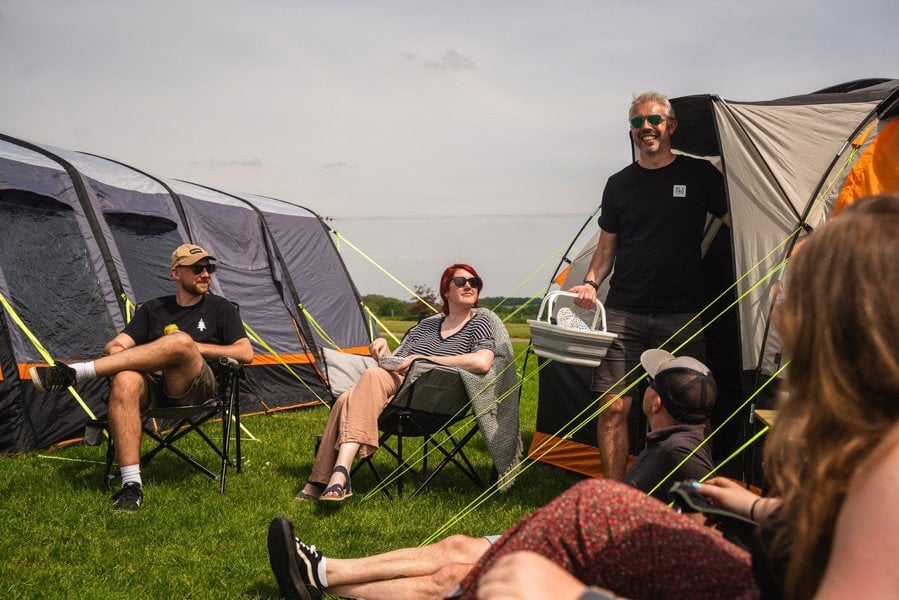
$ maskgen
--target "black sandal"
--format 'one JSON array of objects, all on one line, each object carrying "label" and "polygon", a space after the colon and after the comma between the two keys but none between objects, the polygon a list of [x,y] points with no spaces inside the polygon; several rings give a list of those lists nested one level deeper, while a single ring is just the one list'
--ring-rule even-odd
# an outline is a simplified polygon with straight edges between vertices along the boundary
[{"label": "black sandal", "polygon": [[[339,465],[334,468],[333,472],[342,474],[345,479],[344,485],[338,484],[334,484],[324,489],[319,497],[319,501],[337,502],[341,502],[352,495],[351,482],[350,476],[348,470],[344,467]],[[330,493],[336,494],[332,497],[326,497]]]},{"label": "black sandal", "polygon": [[317,482],[307,481],[306,483],[313,486],[318,492],[318,494],[310,494],[303,491],[305,484],[295,496],[294,501],[313,500],[317,500],[326,488],[326,484]]}]

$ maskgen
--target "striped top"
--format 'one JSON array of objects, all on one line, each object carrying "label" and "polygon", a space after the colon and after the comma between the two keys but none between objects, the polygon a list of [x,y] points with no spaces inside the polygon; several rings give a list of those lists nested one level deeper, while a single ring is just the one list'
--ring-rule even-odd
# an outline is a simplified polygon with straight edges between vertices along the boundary
[{"label": "striped top", "polygon": [[490,320],[484,314],[478,314],[464,324],[460,330],[445,339],[441,336],[440,329],[445,318],[444,314],[439,314],[423,319],[406,334],[401,345],[395,350],[394,355],[404,357],[414,354],[419,354],[427,356],[452,356],[470,353],[484,349],[495,352],[495,345],[493,329]]}]

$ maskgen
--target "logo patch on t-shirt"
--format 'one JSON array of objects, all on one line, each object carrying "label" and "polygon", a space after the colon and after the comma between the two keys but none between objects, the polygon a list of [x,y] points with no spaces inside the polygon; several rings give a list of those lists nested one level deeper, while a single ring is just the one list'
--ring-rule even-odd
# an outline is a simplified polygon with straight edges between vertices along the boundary
[{"label": "logo patch on t-shirt", "polygon": [[673,187],[673,197],[678,198],[685,198],[687,194],[686,193],[686,185],[682,185],[675,184]]}]

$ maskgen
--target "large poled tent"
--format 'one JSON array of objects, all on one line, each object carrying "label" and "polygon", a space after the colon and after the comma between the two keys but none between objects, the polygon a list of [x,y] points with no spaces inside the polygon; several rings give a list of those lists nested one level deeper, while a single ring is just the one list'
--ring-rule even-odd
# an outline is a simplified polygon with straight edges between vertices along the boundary
[{"label": "large poled tent", "polygon": [[242,385],[242,409],[247,412],[270,411],[316,403],[329,396],[321,349],[331,347],[362,352],[371,339],[370,325],[362,310],[359,295],[335,247],[327,225],[311,210],[284,201],[253,195],[223,193],[200,185],[152,176],[133,167],[93,155],[49,147],[0,135],[0,304],[0,451],[9,452],[43,447],[80,435],[89,414],[104,415],[105,380],[76,385],[76,396],[66,392],[37,395],[28,379],[28,367],[54,360],[67,361],[97,356],[106,341],[122,328],[137,303],[174,291],[168,268],[170,254],[176,246],[188,242],[204,246],[219,260],[211,291],[237,303],[256,355]]},{"label": "large poled tent", "polygon": [[[733,226],[730,232],[711,221],[705,244],[704,293],[709,301],[719,299],[702,315],[707,322],[714,320],[707,330],[708,360],[721,389],[713,425],[722,422],[740,406],[746,405],[720,434],[715,447],[732,448],[741,440],[753,404],[745,402],[782,364],[778,338],[770,326],[773,287],[797,238],[822,224],[838,208],[872,192],[899,191],[899,79],[867,79],[840,84],[808,94],[758,102],[735,102],[709,94],[671,99],[679,124],[671,143],[675,151],[709,159],[722,168]],[[589,390],[590,369],[554,362],[541,369],[537,425],[530,453],[542,461],[587,474],[602,474],[596,443],[595,419],[578,417],[597,397]],[[552,289],[565,289],[582,281],[598,238],[594,213],[580,233],[590,241],[575,240],[554,275]],[[725,310],[732,301],[738,303],[732,311]]]}]

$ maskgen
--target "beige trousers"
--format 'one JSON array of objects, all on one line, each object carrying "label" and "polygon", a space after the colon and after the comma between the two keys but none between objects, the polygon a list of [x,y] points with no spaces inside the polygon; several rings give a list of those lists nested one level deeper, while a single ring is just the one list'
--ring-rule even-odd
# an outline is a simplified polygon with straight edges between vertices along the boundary
[{"label": "beige trousers", "polygon": [[332,407],[308,481],[327,484],[331,476],[340,445],[349,441],[361,444],[356,458],[364,458],[374,453],[378,447],[378,417],[398,390],[403,380],[402,376],[378,367],[372,367],[367,369],[353,387],[339,397]]}]

